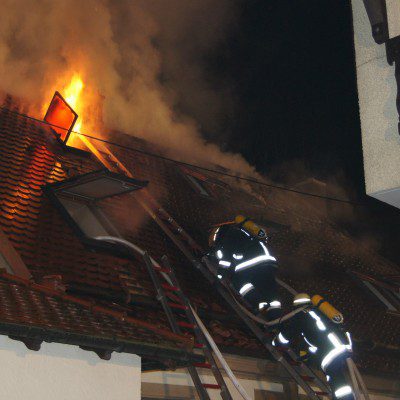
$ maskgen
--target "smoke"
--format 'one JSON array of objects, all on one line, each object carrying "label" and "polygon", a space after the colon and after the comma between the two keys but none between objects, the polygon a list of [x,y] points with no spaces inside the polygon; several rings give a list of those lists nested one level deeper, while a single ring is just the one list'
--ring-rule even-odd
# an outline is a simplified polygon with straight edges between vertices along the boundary
[{"label": "smoke", "polygon": [[[79,74],[84,82],[83,105],[78,111],[83,122],[82,131],[94,135],[106,135],[108,131],[101,131],[95,109],[102,106],[104,126],[109,130],[119,130],[161,145],[170,150],[168,155],[181,160],[202,164],[215,163],[246,174],[255,174],[254,170],[240,155],[224,153],[214,144],[206,142],[199,132],[207,132],[207,138],[222,133],[225,121],[233,111],[236,102],[228,81],[212,82],[205,60],[219,49],[235,26],[238,12],[234,2],[227,0],[167,0],[121,0],[117,1],[95,0],[3,0],[0,16],[0,90],[26,100],[30,107],[29,113],[41,118],[44,114],[43,106],[48,104],[55,90],[61,90],[66,87],[74,74]],[[259,187],[242,182],[242,188],[260,199],[271,208],[276,208],[289,215],[292,229],[302,229],[306,217],[324,219],[328,216],[341,226],[359,225],[360,220],[370,220],[359,214],[354,218],[354,207],[277,190],[266,191],[263,196]],[[347,193],[341,188],[350,186],[337,179],[304,181],[313,174],[296,163],[292,163],[283,167],[276,177],[286,185],[325,196],[344,197]],[[369,230],[365,229],[357,237],[365,236],[370,248]],[[296,214],[300,221],[296,227]]]},{"label": "smoke", "polygon": [[75,73],[80,75],[84,83],[83,105],[78,111],[83,121],[83,131],[96,135],[100,128],[93,112],[102,99],[104,125],[109,130],[115,129],[161,144],[176,158],[203,163],[216,163],[251,175],[255,171],[240,155],[223,153],[216,145],[206,142],[199,132],[221,132],[224,120],[234,107],[228,84],[211,82],[204,61],[224,41],[235,21],[235,5],[227,0],[193,0],[189,1],[173,0],[106,1],[86,0],[4,0],[0,17],[0,90],[26,100],[31,106],[30,112],[39,117],[43,116],[43,106],[49,102],[55,89],[62,91]]}]

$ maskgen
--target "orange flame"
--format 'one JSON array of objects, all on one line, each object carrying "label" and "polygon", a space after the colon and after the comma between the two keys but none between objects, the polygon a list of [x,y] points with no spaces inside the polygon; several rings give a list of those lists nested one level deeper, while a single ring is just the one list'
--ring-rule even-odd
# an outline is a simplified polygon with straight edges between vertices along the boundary
[{"label": "orange flame", "polygon": [[83,82],[81,78],[78,74],[74,74],[69,84],[61,93],[67,102],[74,110],[78,114],[78,118],[75,125],[73,129],[75,131],[80,132],[82,128],[82,118],[81,114],[82,108],[82,102],[80,98],[81,93],[84,87]]},{"label": "orange flame", "polygon": [[[97,90],[91,87],[89,81],[85,83],[85,76],[84,72],[75,70],[62,75],[57,79],[54,80],[54,84],[48,90],[48,95],[45,96],[47,100],[55,91],[59,92],[68,104],[78,115],[78,117],[68,140],[68,146],[74,147],[85,148],[82,144],[82,136],[73,132],[77,132],[82,134],[95,132],[98,136],[102,128],[102,102],[103,98]],[[46,101],[42,106],[43,114],[45,114],[50,104]]]}]

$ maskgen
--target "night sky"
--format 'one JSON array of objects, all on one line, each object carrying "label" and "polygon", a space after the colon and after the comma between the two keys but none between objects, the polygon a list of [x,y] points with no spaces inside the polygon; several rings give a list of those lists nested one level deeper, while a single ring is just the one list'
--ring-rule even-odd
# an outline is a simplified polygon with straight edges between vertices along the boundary
[{"label": "night sky", "polygon": [[299,179],[311,176],[324,180],[335,175],[339,177],[339,184],[347,189],[351,200],[366,206],[355,208],[356,222],[347,228],[355,235],[371,235],[382,242],[382,254],[400,262],[400,256],[397,243],[400,214],[398,210],[365,195],[361,139],[356,80],[350,0],[247,0],[239,3],[239,19],[229,38],[210,59],[216,75],[231,82],[237,107],[226,125],[229,132],[223,144],[226,149],[242,153],[260,171],[280,182],[287,183],[287,168],[295,167],[294,159],[307,168],[299,172]]},{"label": "night sky", "polygon": [[261,170],[267,172],[271,166],[295,159],[302,159],[312,172],[322,178],[343,169],[356,185],[362,184],[362,157],[352,37],[351,7],[348,1],[339,0],[264,0],[258,1],[252,0],[242,3],[240,21],[226,49],[226,59],[239,102],[230,144],[234,150],[240,151]]}]

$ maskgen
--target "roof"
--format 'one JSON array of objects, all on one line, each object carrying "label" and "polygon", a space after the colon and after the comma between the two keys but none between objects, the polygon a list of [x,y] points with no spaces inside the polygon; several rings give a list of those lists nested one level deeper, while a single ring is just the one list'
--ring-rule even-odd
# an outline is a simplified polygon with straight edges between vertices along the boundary
[{"label": "roof", "polygon": [[[3,110],[0,117],[0,227],[20,255],[36,281],[41,281],[44,277],[55,274],[62,275],[63,283],[87,288],[97,300],[103,294],[108,294],[108,300],[114,296],[125,299],[127,290],[123,285],[122,276],[136,267],[128,260],[89,251],[65,222],[57,210],[43,194],[43,185],[65,179],[69,176],[86,173],[101,167],[94,159],[64,152],[49,141],[46,130],[38,124]],[[60,297],[37,288],[28,290],[21,281],[15,282],[8,276],[3,276],[1,283],[0,323],[12,323],[33,326],[49,333],[52,329],[91,337],[96,348],[95,336],[110,341],[111,348],[125,348],[145,357],[155,358],[169,364],[174,360],[180,365],[187,362],[190,351],[186,337],[172,336],[165,318],[157,313],[146,312],[147,329],[132,323],[133,319],[125,318],[125,322],[92,308],[83,312],[83,303],[71,297],[65,298],[60,304]],[[80,321],[72,318],[73,313],[80,315]],[[51,334],[54,341],[63,339]],[[135,313],[140,313],[141,309],[135,309]],[[69,307],[64,307],[66,301]],[[186,349],[181,346],[186,343]],[[8,304],[15,304],[14,308]]]},{"label": "roof", "polygon": [[[238,213],[250,215],[257,220],[275,223],[269,246],[280,262],[280,276],[298,290],[324,295],[342,311],[359,349],[369,348],[368,354],[361,351],[356,354],[362,367],[377,371],[392,373],[400,370],[400,361],[396,353],[400,348],[399,335],[400,319],[396,316],[383,312],[381,308],[350,280],[348,269],[366,273],[393,274],[399,270],[373,251],[361,247],[349,236],[333,225],[313,218],[266,188],[257,187],[249,183],[245,185],[232,178],[205,171],[193,172],[203,183],[212,196],[198,194],[184,176],[192,170],[188,165],[184,169],[166,160],[146,155],[143,151],[156,153],[160,150],[157,146],[121,133],[113,133],[109,148],[137,179],[149,181],[149,191],[194,239],[206,247],[209,226],[230,219]],[[80,299],[95,300],[112,309],[126,310],[137,319],[145,319],[153,325],[153,329],[129,331],[129,337],[154,348],[173,346],[182,355],[181,348],[156,330],[168,330],[166,319],[156,301],[154,289],[141,259],[131,259],[88,247],[75,232],[42,190],[43,185],[98,170],[102,167],[93,157],[74,152],[67,152],[50,140],[49,128],[31,120],[3,109],[0,114],[0,226],[32,274],[35,281],[39,282],[49,275],[61,275],[68,294]],[[256,339],[249,336],[202,276],[190,264],[150,218],[145,213],[134,197],[121,195],[103,201],[103,209],[125,238],[146,250],[156,259],[167,253],[175,269],[183,289],[206,322],[218,344],[249,352],[260,349]],[[60,312],[52,315],[52,321],[64,319],[57,329],[68,333],[78,328]],[[109,330],[100,331],[100,338],[105,339],[119,328],[120,320],[107,319]],[[101,317],[88,308],[85,312],[88,319]],[[1,281],[6,288],[15,284],[6,276]],[[46,301],[52,302],[53,295],[47,294]],[[28,326],[28,318],[20,323]],[[148,334],[152,331],[156,340]],[[14,315],[10,312],[10,323]],[[98,319],[99,324],[107,323]]]},{"label": "roof", "polygon": [[190,358],[185,350],[192,347],[191,337],[184,337],[177,335],[162,327],[158,327],[139,319],[131,317],[124,311],[114,309],[97,304],[89,299],[81,299],[7,273],[0,272],[0,332],[11,337],[25,342],[29,348],[38,349],[42,341],[58,342],[77,345],[104,354],[102,357],[108,358],[112,351],[140,354],[147,360],[163,361],[170,365],[184,365]]}]

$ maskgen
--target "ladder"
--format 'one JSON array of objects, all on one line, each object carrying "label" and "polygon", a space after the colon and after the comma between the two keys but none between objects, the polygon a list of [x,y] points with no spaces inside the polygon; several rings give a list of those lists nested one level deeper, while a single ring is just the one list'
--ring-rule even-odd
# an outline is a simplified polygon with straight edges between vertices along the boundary
[{"label": "ladder", "polygon": [[[247,327],[274,358],[278,362],[282,365],[293,379],[303,390],[310,399],[319,400],[321,396],[331,397],[330,389],[314,375],[310,376],[303,376],[298,370],[298,364],[304,370],[311,370],[300,360],[295,357],[293,352],[289,353],[285,350],[280,351],[272,345],[270,335],[266,330],[261,328],[245,314],[232,297],[230,293],[211,271],[215,270],[206,256],[201,257],[206,253],[175,220],[153,197],[146,188],[135,193],[135,198],[143,208],[177,247],[194,267],[200,271],[206,279],[210,282]],[[133,175],[103,143],[99,143],[100,150],[86,137],[80,136],[83,142],[102,164],[111,171],[133,177]],[[310,384],[311,379],[322,391],[315,391]],[[221,394],[228,395],[224,391],[224,386],[217,380],[221,390]],[[204,395],[205,391],[199,387],[204,385],[198,381],[196,386]],[[192,378],[196,384],[197,377],[193,374]],[[175,280],[174,288],[179,289]],[[176,299],[182,301],[178,294]],[[208,351],[207,345],[202,349]],[[177,294],[170,290],[171,294],[176,295]],[[195,370],[189,367],[192,372]]]},{"label": "ladder", "polygon": [[[152,263],[149,256],[146,252],[143,256],[147,270],[156,289],[157,294],[157,298],[161,303],[170,325],[174,333],[182,334],[183,332],[188,330],[193,333],[196,341],[194,347],[202,351],[206,362],[199,363],[195,363],[187,368],[192,379],[198,394],[201,400],[210,400],[207,389],[213,389],[220,390],[220,394],[223,400],[232,400],[231,396],[222,375],[220,370],[217,365],[208,342],[198,324],[193,313],[189,300],[184,294],[181,288],[167,257],[163,256],[162,261],[163,267],[156,266]],[[202,383],[198,371],[200,369],[210,369],[216,381],[216,384],[206,383]]]},{"label": "ladder", "polygon": [[[199,256],[204,253],[201,248],[165,210],[157,204],[157,202],[147,192],[144,196],[145,201],[140,203],[153,219],[188,259],[205,277],[216,289],[219,293],[261,343],[268,351],[286,370],[289,374],[311,399],[318,400],[322,396],[330,396],[330,389],[313,373],[307,376],[301,375],[297,367],[300,366],[303,371],[312,372],[304,363],[296,357],[294,352],[283,349],[278,350],[273,346],[269,332],[261,328],[248,317],[237,304],[229,292],[211,271],[214,269],[207,257],[202,257],[199,261]],[[310,384],[310,380],[322,390],[315,391]],[[287,358],[283,353],[287,353]]]}]

